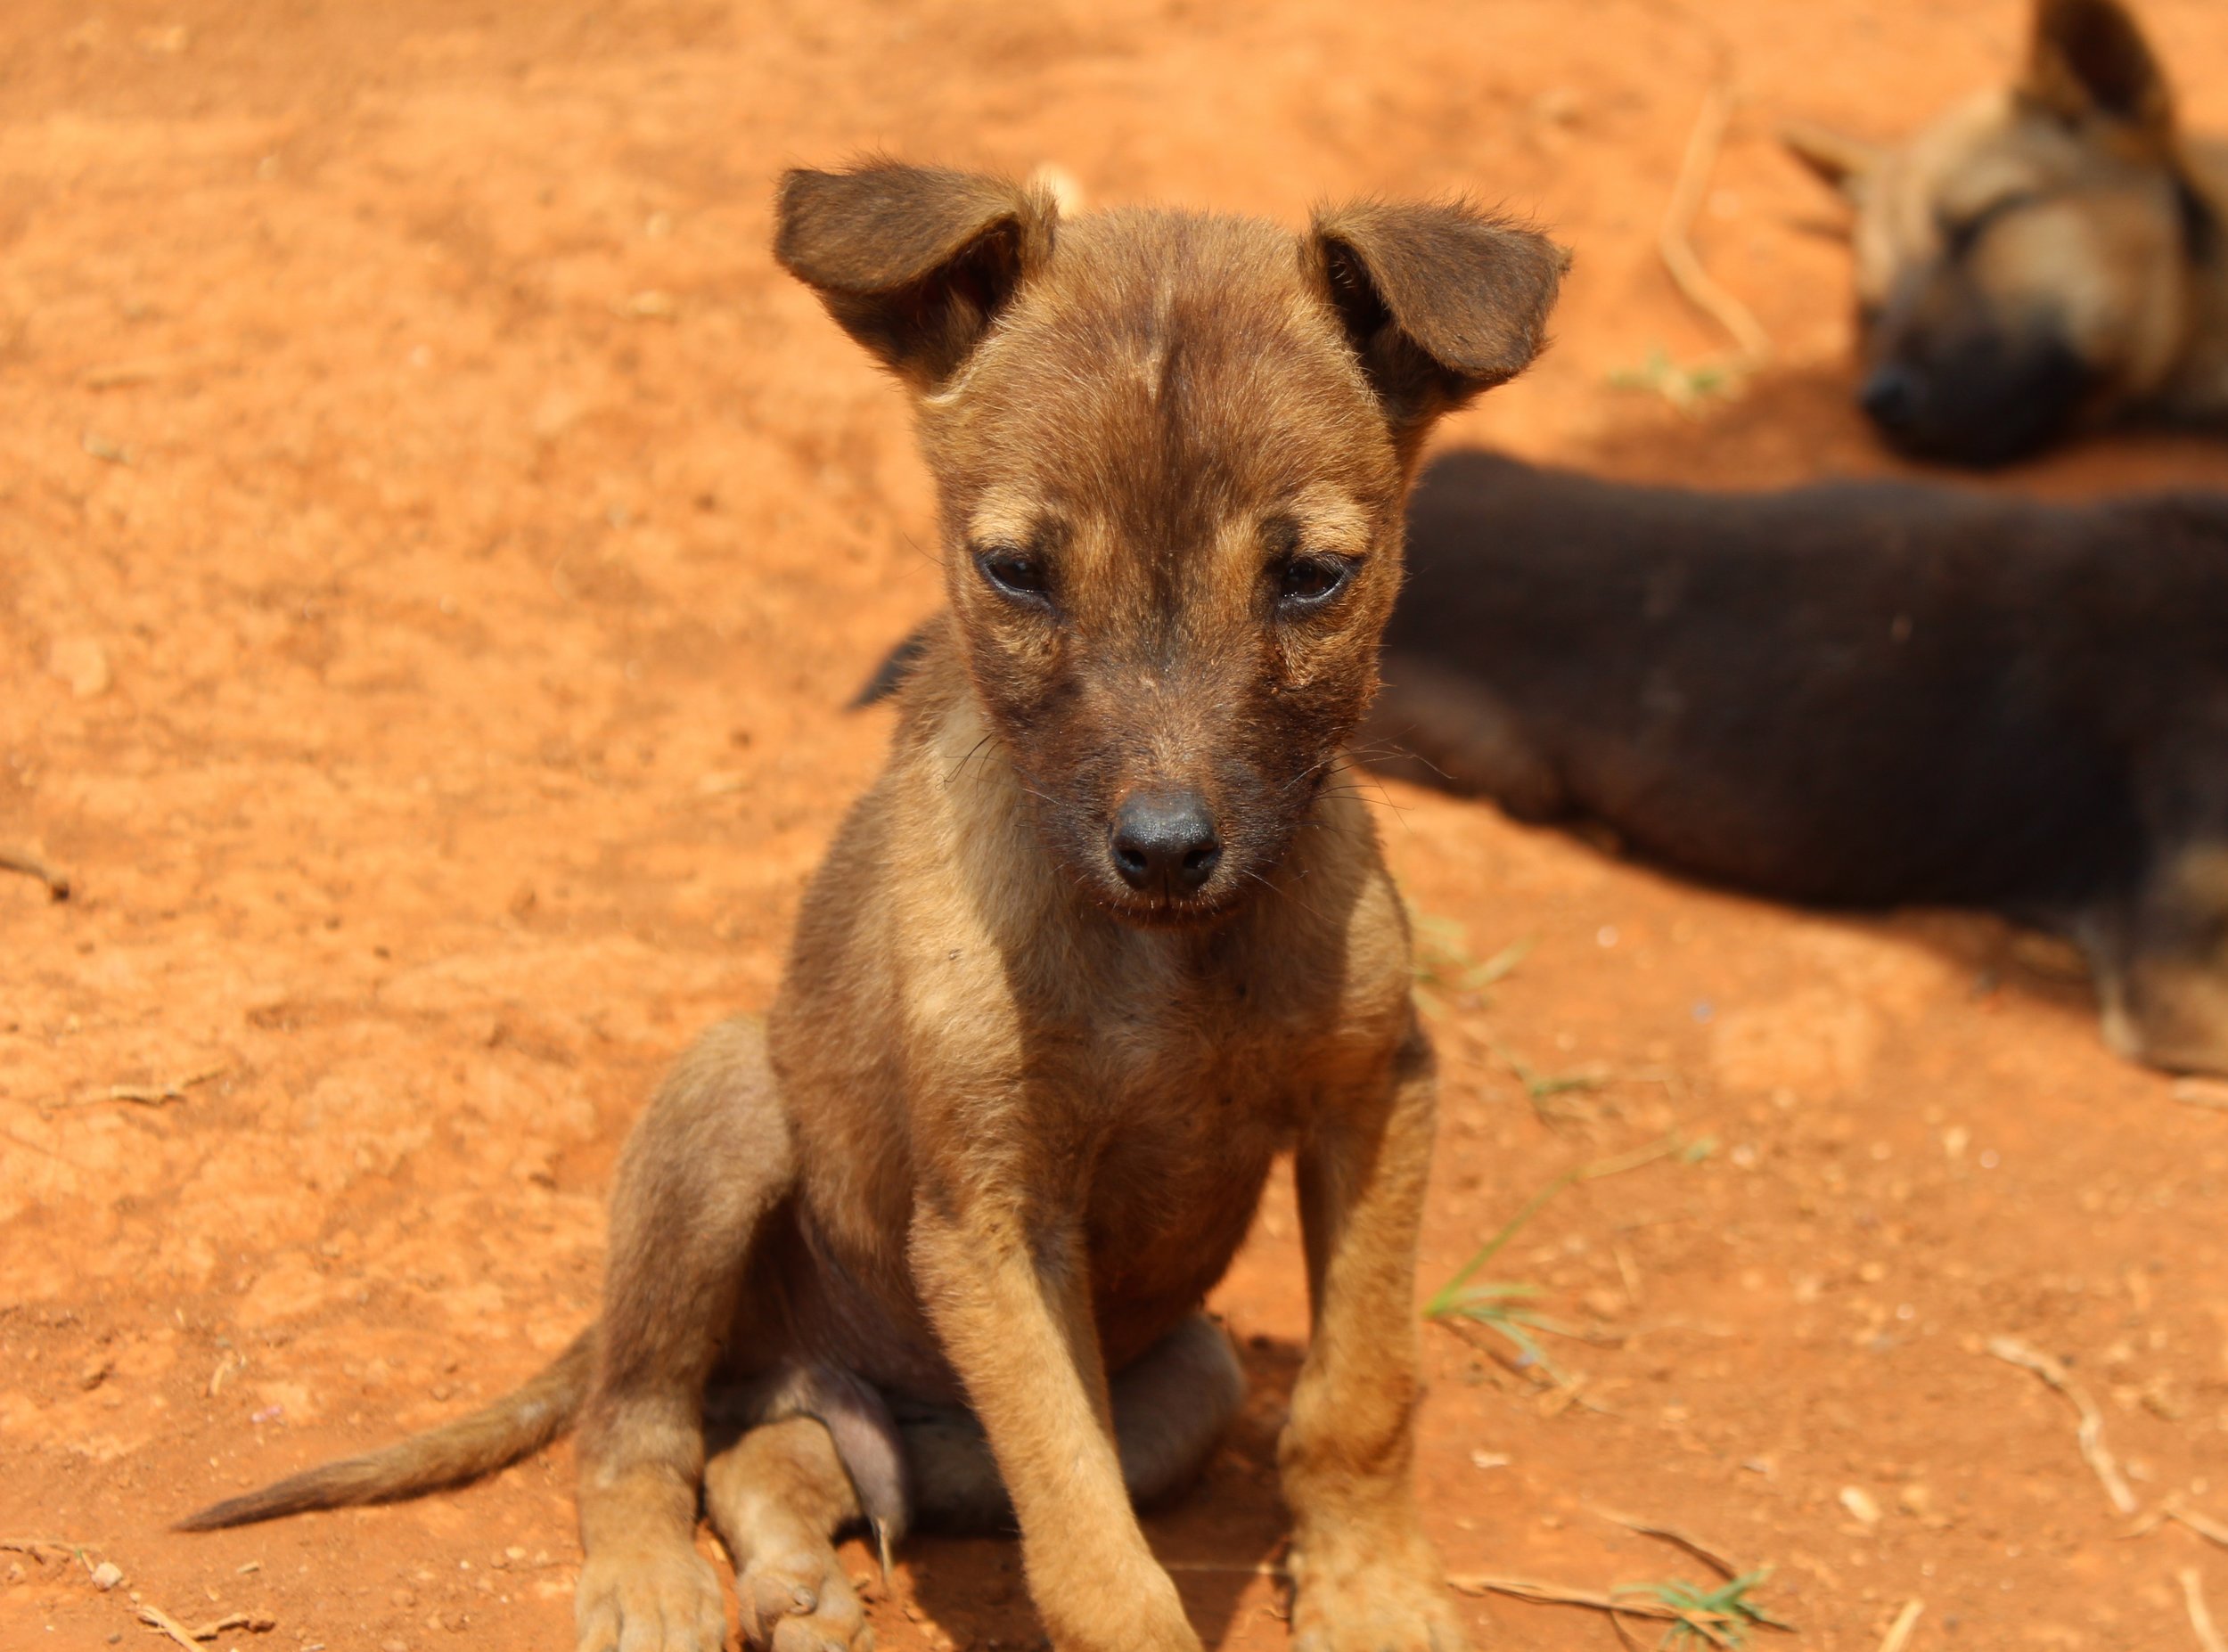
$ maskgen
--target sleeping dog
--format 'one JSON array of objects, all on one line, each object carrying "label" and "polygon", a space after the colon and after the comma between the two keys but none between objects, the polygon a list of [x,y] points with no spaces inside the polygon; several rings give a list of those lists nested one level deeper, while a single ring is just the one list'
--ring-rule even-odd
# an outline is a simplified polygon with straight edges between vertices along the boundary
[{"label": "sleeping dog", "polygon": [[2161,492],[2067,506],[1915,484],[1848,481],[1748,496],[1626,486],[1462,452],[1434,464],[1412,504],[1408,583],[1388,627],[1372,732],[1413,777],[1489,797],[1524,821],[1593,819],[1649,859],[1717,883],[1782,899],[1856,908],[1927,904],[1983,907],[2070,936],[2089,955],[2109,1043],[2126,1054],[2166,1068],[2228,1072],[2228,495]]}]

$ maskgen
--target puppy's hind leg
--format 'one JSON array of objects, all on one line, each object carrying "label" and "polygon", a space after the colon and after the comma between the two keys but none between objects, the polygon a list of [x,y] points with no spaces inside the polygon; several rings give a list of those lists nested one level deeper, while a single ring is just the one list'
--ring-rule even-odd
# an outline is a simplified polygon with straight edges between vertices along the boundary
[{"label": "puppy's hind leg", "polygon": [[756,1023],[734,1019],[712,1029],[682,1059],[627,1141],[613,1195],[611,1243],[596,1376],[581,1423],[579,1508],[586,1558],[576,1599],[578,1652],[717,1652],[725,1638],[725,1618],[715,1572],[692,1546],[704,1453],[703,1392],[708,1375],[735,1312],[736,1296],[758,1229],[793,1185],[792,1139]]},{"label": "puppy's hind leg", "polygon": [[1126,1484],[1134,1503],[1146,1507],[1184,1492],[1200,1475],[1244,1400],[1244,1374],[1225,1330],[1203,1313],[1195,1313],[1110,1379],[1110,1401]]},{"label": "puppy's hind leg", "polygon": [[746,1640],[753,1647],[785,1652],[869,1652],[874,1641],[862,1607],[831,1543],[834,1533],[862,1517],[861,1504],[828,1427],[815,1416],[796,1415],[750,1428],[708,1465],[704,1485],[709,1513],[734,1559]]}]

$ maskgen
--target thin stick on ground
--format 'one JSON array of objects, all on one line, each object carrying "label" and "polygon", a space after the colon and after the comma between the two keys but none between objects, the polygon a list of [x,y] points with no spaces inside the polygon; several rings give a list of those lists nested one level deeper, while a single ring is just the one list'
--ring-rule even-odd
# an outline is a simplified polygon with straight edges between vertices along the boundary
[{"label": "thin stick on ground", "polygon": [[228,1064],[220,1064],[197,1071],[160,1086],[111,1085],[106,1092],[106,1099],[156,1106],[184,1099],[185,1092],[224,1075],[229,1068]]},{"label": "thin stick on ground", "polygon": [[1723,83],[1711,86],[1690,135],[1681,168],[1659,236],[1659,254],[1681,293],[1726,332],[1738,346],[1742,367],[1752,371],[1766,364],[1773,352],[1770,338],[1750,309],[1708,274],[1693,248],[1690,235],[1704,199],[1732,113],[1734,99]]},{"label": "thin stick on ground", "polygon": [[1572,1588],[1540,1580],[1481,1574],[1449,1577],[1448,1585],[1459,1592],[1477,1596],[1493,1592],[1539,1604],[1572,1606],[1607,1613],[1685,1623],[1699,1629],[1712,1629],[1733,1621],[1731,1614],[1677,1607],[1650,1596],[1627,1596]]},{"label": "thin stick on ground", "polygon": [[2077,1442],[2080,1452],[2096,1475],[2114,1509],[2124,1517],[2139,1513],[2140,1504],[2125,1480],[2102,1436],[2103,1417],[2093,1401],[2059,1361],[2011,1337],[2001,1336],[1990,1338],[1986,1349],[1992,1356],[2030,1371],[2066,1398],[2075,1407],[2079,1418]]},{"label": "thin stick on ground", "polygon": [[142,1603],[139,1609],[140,1619],[143,1623],[160,1632],[189,1652],[201,1652],[201,1645],[184,1627],[160,1608],[149,1604]]},{"label": "thin stick on ground", "polygon": [[2177,1574],[2184,1596],[2189,1617],[2202,1652],[2228,1652],[2228,1641],[2224,1641],[2211,1616],[2204,1597],[2199,1573],[2194,1568],[2183,1568]]},{"label": "thin stick on ground", "polygon": [[2164,1499],[2158,1511],[2161,1518],[2173,1520],[2215,1544],[2228,1548],[2228,1526],[2189,1507],[2178,1492]]},{"label": "thin stick on ground", "polygon": [[1449,1585],[1459,1592],[1474,1595],[1497,1593],[1534,1603],[1577,1607],[1608,1614],[1622,1639],[1626,1636],[1619,1618],[1625,1615],[1671,1623],[1667,1639],[1683,1635],[1721,1648],[1738,1648],[1745,1644],[1747,1631],[1757,1626],[1788,1632],[1792,1626],[1765,1613],[1748,1599],[1748,1591],[1764,1579],[1765,1571],[1726,1581],[1717,1591],[1705,1592],[1685,1583],[1623,1585],[1608,1591],[1577,1589],[1543,1580],[1478,1574],[1449,1577]]},{"label": "thin stick on ground", "polygon": [[1604,1509],[1596,1511],[1605,1518],[1638,1534],[1655,1538],[1678,1548],[1717,1571],[1724,1580],[1731,1581],[1741,1575],[1741,1568],[1694,1537],[1677,1529]]},{"label": "thin stick on ground", "polygon": [[1880,1644],[1879,1652],[1904,1652],[1924,1609],[1924,1600],[1915,1598],[1905,1601]]},{"label": "thin stick on ground", "polygon": [[266,1614],[235,1611],[212,1622],[197,1626],[187,1632],[196,1641],[209,1641],[231,1632],[243,1631],[252,1633],[264,1633],[276,1628],[276,1619]]},{"label": "thin stick on ground", "polygon": [[2228,1548],[2228,1525],[2189,1506],[2178,1491],[2167,1495],[2158,1504],[2140,1517],[2119,1535],[2124,1541],[2144,1537],[2168,1523],[2176,1523],[2213,1543]]},{"label": "thin stick on ground", "polygon": [[35,1560],[44,1562],[49,1555],[76,1558],[90,1571],[93,1563],[88,1559],[86,1546],[59,1540],[32,1538],[0,1537],[0,1552],[13,1552],[29,1555]]},{"label": "thin stick on ground", "polygon": [[114,1084],[84,1096],[58,1099],[47,1105],[61,1107],[87,1106],[109,1102],[125,1102],[156,1108],[185,1099],[186,1091],[220,1076],[231,1070],[228,1064],[219,1064],[159,1085]]},{"label": "thin stick on ground", "polygon": [[14,850],[0,847],[0,871],[18,873],[34,878],[45,884],[53,901],[67,901],[71,892],[71,883],[67,876],[28,851]]}]

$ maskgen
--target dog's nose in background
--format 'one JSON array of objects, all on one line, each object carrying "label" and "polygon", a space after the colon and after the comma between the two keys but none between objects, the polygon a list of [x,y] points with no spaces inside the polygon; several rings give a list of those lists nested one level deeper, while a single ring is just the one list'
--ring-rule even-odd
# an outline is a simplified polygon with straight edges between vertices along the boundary
[{"label": "dog's nose in background", "polygon": [[1907,366],[1890,363],[1875,369],[1864,379],[1858,397],[1864,413],[1882,429],[1894,433],[1908,429],[1918,415],[1923,397],[1923,387],[1917,374]]},{"label": "dog's nose in background", "polygon": [[1110,831],[1110,851],[1118,871],[1131,888],[1168,898],[1194,893],[1207,883],[1220,860],[1222,849],[1211,815],[1199,793],[1189,791],[1135,793],[1120,804]]}]

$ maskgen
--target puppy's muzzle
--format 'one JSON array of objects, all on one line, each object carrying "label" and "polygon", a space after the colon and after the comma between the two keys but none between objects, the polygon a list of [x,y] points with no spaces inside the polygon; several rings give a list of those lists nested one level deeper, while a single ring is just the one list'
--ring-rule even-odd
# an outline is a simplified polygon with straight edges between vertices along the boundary
[{"label": "puppy's muzzle", "polygon": [[1167,901],[1194,895],[1208,882],[1222,857],[1222,846],[1206,801],[1196,792],[1186,791],[1134,793],[1119,806],[1110,830],[1109,851],[1118,874],[1133,890]]},{"label": "puppy's muzzle", "polygon": [[1916,372],[1901,363],[1889,363],[1874,369],[1864,380],[1858,396],[1863,411],[1885,432],[1898,436],[1909,430],[1923,412],[1927,388]]}]

